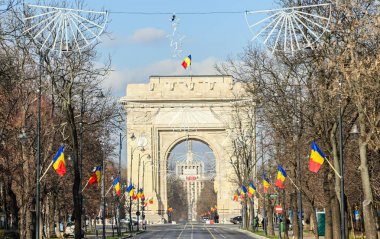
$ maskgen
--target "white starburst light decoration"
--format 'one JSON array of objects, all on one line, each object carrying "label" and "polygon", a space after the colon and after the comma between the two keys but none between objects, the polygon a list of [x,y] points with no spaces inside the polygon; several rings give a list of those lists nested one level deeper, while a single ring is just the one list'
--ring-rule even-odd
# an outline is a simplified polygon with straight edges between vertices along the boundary
[{"label": "white starburst light decoration", "polygon": [[28,33],[39,46],[40,50],[47,49],[60,52],[69,50],[76,51],[80,53],[83,49],[97,41],[104,30],[107,22],[108,13],[106,12],[81,10],[48,6],[31,5],[27,5],[27,9],[29,13],[24,19],[26,26],[25,32]]},{"label": "white starburst light decoration", "polygon": [[290,53],[307,48],[311,48],[314,43],[318,42],[321,37],[326,31],[329,32],[328,26],[329,27],[331,15],[331,6],[330,2],[325,4],[319,4],[303,6],[299,6],[272,10],[248,11],[245,14],[247,25],[254,36],[252,40],[260,39],[273,51],[282,51]]}]

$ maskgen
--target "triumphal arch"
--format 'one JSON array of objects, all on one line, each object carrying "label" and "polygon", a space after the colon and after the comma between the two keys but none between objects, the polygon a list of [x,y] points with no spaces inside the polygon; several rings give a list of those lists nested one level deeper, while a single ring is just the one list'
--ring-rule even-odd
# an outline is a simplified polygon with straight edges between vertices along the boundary
[{"label": "triumphal arch", "polygon": [[[120,99],[127,113],[127,136],[136,135],[136,141],[128,140],[128,182],[131,175],[134,186],[144,187],[145,198],[153,197],[153,204],[148,204],[145,213],[148,220],[156,222],[167,218],[168,201],[167,194],[167,167],[169,155],[173,147],[186,139],[190,139],[202,141],[210,147],[215,157],[215,170],[214,187],[217,194],[217,206],[221,220],[227,220],[231,217],[240,214],[240,204],[232,200],[238,186],[232,183],[234,173],[230,161],[231,154],[227,151],[231,144],[228,131],[230,126],[232,109],[240,102],[249,100],[245,95],[245,91],[242,83],[235,82],[231,76],[223,75],[215,75],[211,76],[151,76],[148,84],[128,84],[125,96]],[[144,152],[140,149],[144,146]]]}]

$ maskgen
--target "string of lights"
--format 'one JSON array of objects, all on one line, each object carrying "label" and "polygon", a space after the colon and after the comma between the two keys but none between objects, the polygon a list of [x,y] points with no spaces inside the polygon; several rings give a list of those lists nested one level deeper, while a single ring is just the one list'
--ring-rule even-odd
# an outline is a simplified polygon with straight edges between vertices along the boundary
[{"label": "string of lights", "polygon": [[242,14],[248,12],[249,12],[249,10],[245,10],[243,11],[221,11],[201,12],[157,12],[144,12],[120,11],[108,11],[109,14],[115,14],[134,15],[174,15],[172,14],[179,15],[206,15],[225,14]]}]

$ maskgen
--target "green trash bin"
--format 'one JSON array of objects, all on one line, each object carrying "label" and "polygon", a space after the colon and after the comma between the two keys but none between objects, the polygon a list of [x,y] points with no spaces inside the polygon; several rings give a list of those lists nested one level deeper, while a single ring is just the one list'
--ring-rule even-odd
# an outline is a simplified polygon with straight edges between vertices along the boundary
[{"label": "green trash bin", "polygon": [[316,213],[317,221],[317,226],[318,232],[318,236],[325,236],[325,212],[318,212]]},{"label": "green trash bin", "polygon": [[284,224],[285,226],[284,222],[280,222],[280,231],[283,233],[285,230]]}]

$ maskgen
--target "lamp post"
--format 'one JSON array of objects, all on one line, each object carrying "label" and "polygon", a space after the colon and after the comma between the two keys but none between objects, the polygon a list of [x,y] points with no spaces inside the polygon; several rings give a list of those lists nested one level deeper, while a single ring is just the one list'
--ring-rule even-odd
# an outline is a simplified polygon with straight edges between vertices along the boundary
[{"label": "lamp post", "polygon": [[83,199],[82,184],[83,172],[82,174],[83,164],[83,124],[84,106],[84,99],[83,94],[84,96],[84,91],[82,88],[81,93],[81,98],[80,117],[80,147],[79,151],[80,155],[80,174],[79,176],[80,180],[79,189],[80,195],[80,199],[81,217],[82,215],[81,219],[84,223],[80,225],[85,225],[85,216],[84,218],[83,207]]},{"label": "lamp post", "polygon": [[[149,159],[151,158],[150,154],[146,153],[148,154],[145,154],[141,156],[140,155],[139,153],[138,169],[138,190],[140,190],[140,180],[139,182],[140,176],[140,168],[141,160],[145,155]],[[139,231],[139,224],[140,208],[140,197],[138,197],[137,210],[137,214],[136,212],[137,218],[137,231]]]},{"label": "lamp post", "polygon": [[341,96],[341,80],[339,80],[339,93],[338,97],[339,105],[339,149],[340,171],[340,176],[341,174],[340,181],[340,188],[341,206],[340,211],[341,209],[341,237],[342,239],[346,238],[345,235],[345,225],[346,221],[345,214],[344,208],[345,210],[344,190],[344,177],[343,150],[343,127],[342,117]]},{"label": "lamp post", "polygon": [[[264,232],[266,236],[267,234],[267,225],[266,220],[267,222],[266,213],[266,195],[264,192],[263,201],[263,222]],[[263,139],[263,135],[261,131],[260,134],[261,149],[262,159],[262,166],[264,174],[265,174],[264,162],[264,158]]]},{"label": "lamp post", "polygon": [[[119,157],[118,174],[120,182],[121,184],[121,161],[122,147],[122,143],[125,136],[124,135],[123,137],[121,132],[119,135]],[[118,236],[121,236],[121,227],[120,223],[121,217],[120,209],[121,205],[120,198],[118,197],[117,215],[117,230]]]},{"label": "lamp post", "polygon": [[37,130],[37,146],[36,167],[36,220],[35,224],[36,224],[35,228],[36,232],[36,239],[40,239],[40,171],[41,149],[41,138],[40,134],[41,128],[41,94],[42,86],[41,88],[42,82],[42,73],[43,61],[42,52],[40,52],[39,74],[38,87],[38,103]]},{"label": "lamp post", "polygon": [[103,155],[102,164],[102,178],[101,176],[102,184],[101,190],[102,198],[102,206],[103,204],[102,213],[103,214],[102,221],[102,238],[105,239],[106,239],[105,230],[105,210],[106,206],[105,197],[105,159],[105,155]]},{"label": "lamp post", "polygon": [[[144,151],[144,147],[146,146],[147,142],[146,143],[146,138],[140,135],[138,144],[135,148],[131,147],[131,152],[130,175],[130,185],[132,182],[132,177],[133,159],[134,152],[136,149],[140,149],[142,151]],[[129,220],[130,218],[129,225],[130,232],[132,232],[132,197],[130,196],[129,214]],[[133,132],[130,137],[130,138],[133,142],[136,138]]]},{"label": "lamp post", "polygon": [[[297,165],[297,169],[298,191],[298,207],[300,211],[299,214],[299,239],[303,239],[303,234],[302,213],[303,209],[302,202],[302,187],[301,170],[300,151],[299,147],[300,143],[301,133],[302,121],[301,123],[302,118],[301,99],[301,86],[299,83],[297,88],[295,94],[296,92],[295,106],[294,108],[299,110],[299,118],[296,118],[296,153]],[[298,103],[299,100],[299,109],[297,104]],[[298,216],[298,211],[297,213],[297,218]]]},{"label": "lamp post", "polygon": [[[145,163],[150,162],[152,164],[151,158],[149,154],[148,157],[149,155],[148,160],[149,161],[143,161],[143,168],[142,183],[142,187],[144,190],[145,186],[144,188],[145,180],[144,182],[145,178],[144,180],[145,170]],[[143,221],[145,219],[145,215],[144,210],[145,212],[145,206],[144,201],[146,200],[145,197],[143,201],[142,199],[142,217]]]}]

